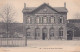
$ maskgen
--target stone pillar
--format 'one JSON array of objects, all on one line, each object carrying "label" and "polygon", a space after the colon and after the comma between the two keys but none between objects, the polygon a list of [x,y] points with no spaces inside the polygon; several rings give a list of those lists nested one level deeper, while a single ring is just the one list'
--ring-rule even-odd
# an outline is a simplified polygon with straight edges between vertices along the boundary
[{"label": "stone pillar", "polygon": [[47,39],[49,40],[50,39],[49,34],[49,28],[47,28]]},{"label": "stone pillar", "polygon": [[40,26],[40,38],[42,41],[42,28]]}]

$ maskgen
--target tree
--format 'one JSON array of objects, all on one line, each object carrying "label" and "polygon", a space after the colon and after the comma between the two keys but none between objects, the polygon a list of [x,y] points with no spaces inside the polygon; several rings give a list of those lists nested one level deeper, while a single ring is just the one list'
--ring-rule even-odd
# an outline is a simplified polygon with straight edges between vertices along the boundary
[{"label": "tree", "polygon": [[[5,29],[6,35],[5,33],[7,39],[9,36],[12,36],[11,31],[13,30],[10,28],[14,25],[10,24],[15,22],[14,17],[16,14],[16,13],[13,7],[7,4],[8,5],[6,5],[2,8],[0,12],[1,22],[3,25]],[[7,40],[7,46],[8,44],[8,38]]]},{"label": "tree", "polygon": [[16,22],[14,21],[14,17],[16,13],[12,6],[11,6],[7,4],[8,5],[6,5],[1,9],[0,14],[2,22],[5,26],[4,28],[6,29],[6,33],[8,38],[8,34],[10,30],[9,31],[10,26],[13,26],[9,24],[12,23]]}]

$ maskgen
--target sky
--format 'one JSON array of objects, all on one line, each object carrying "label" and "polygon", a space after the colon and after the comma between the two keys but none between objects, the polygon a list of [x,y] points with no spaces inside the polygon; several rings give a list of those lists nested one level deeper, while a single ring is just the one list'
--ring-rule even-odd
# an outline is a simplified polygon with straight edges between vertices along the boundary
[{"label": "sky", "polygon": [[44,3],[50,3],[48,4],[52,7],[64,7],[64,2],[66,2],[66,7],[68,11],[67,18],[67,19],[80,19],[79,17],[76,18],[75,15],[76,14],[80,14],[80,0],[0,0],[0,8],[1,8],[7,4],[8,4],[14,7],[16,12],[18,12],[15,14],[18,14],[14,17],[16,21],[22,23],[23,21],[23,15],[22,10],[24,7],[24,3],[26,3],[26,7],[37,7]]}]

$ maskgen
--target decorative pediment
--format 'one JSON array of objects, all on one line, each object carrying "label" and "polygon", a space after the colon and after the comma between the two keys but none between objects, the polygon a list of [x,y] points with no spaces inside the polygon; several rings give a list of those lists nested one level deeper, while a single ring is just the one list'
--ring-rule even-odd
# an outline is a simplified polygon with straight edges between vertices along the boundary
[{"label": "decorative pediment", "polygon": [[64,12],[68,12],[68,10],[64,7],[52,7],[49,5],[45,3],[43,4],[38,7],[27,7],[22,10],[23,13],[28,13],[33,14],[31,13],[36,14],[34,13],[39,14],[51,14],[61,12],[59,13]]},{"label": "decorative pediment", "polygon": [[51,14],[56,13],[58,12],[47,4],[45,2],[44,4],[40,6],[33,11],[34,13],[43,14]]}]

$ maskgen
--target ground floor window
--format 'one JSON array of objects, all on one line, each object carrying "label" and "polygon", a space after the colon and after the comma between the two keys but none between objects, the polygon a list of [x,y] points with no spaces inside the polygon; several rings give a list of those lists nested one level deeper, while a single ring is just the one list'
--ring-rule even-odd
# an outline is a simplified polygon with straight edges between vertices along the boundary
[{"label": "ground floor window", "polygon": [[40,36],[40,30],[41,29],[37,28],[35,30],[35,39],[38,39]]},{"label": "ground floor window", "polygon": [[27,36],[30,36],[30,32],[27,32]]},{"label": "ground floor window", "polygon": [[50,29],[49,33],[50,37],[54,37],[54,28],[50,28]]},{"label": "ground floor window", "polygon": [[40,36],[40,33],[35,33],[35,36],[38,37]]},{"label": "ground floor window", "polygon": [[59,28],[59,39],[62,39],[63,37],[63,28],[61,28],[63,27]]},{"label": "ground floor window", "polygon": [[27,28],[26,31],[27,31],[26,34],[28,36],[32,35],[31,34],[30,28]]},{"label": "ground floor window", "polygon": [[59,36],[63,36],[63,31],[59,31]]}]

